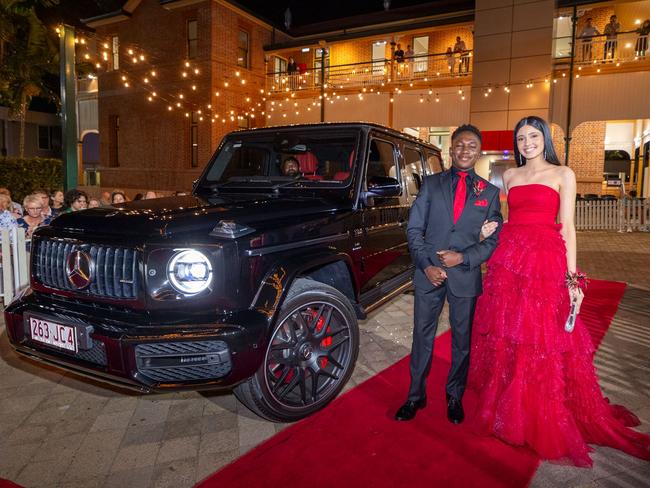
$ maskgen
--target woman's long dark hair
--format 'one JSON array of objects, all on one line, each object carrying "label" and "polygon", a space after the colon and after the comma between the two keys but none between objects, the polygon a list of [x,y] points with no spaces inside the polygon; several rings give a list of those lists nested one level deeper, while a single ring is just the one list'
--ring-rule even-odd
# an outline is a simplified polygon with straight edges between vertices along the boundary
[{"label": "woman's long dark hair", "polygon": [[551,136],[551,132],[549,126],[546,121],[539,117],[535,116],[529,116],[520,120],[515,127],[514,132],[514,155],[517,166],[524,166],[526,163],[526,159],[520,153],[517,146],[517,133],[523,126],[528,125],[542,132],[544,144],[544,157],[547,162],[556,165],[561,165],[554,148]]}]

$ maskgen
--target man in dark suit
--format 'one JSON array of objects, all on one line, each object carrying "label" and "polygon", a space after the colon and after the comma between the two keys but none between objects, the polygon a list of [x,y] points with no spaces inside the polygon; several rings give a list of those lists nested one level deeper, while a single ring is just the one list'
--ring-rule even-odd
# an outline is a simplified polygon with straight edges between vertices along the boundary
[{"label": "man in dark suit", "polygon": [[396,413],[395,420],[412,420],[418,410],[426,406],[425,382],[431,366],[433,347],[439,316],[446,298],[449,303],[449,315],[452,337],[452,360],[446,387],[448,420],[456,424],[462,422],[464,415],[461,400],[465,389],[469,367],[471,327],[477,296],[482,293],[481,264],[489,258],[496,246],[498,230],[482,241],[480,235],[483,222],[495,222],[500,227],[502,217],[500,212],[499,189],[476,174],[474,167],[481,153],[481,133],[473,125],[462,125],[452,134],[450,152],[453,166],[450,170],[427,177],[410,212],[407,235],[410,251],[416,267],[414,278],[415,292],[413,344],[410,363],[411,383],[406,403]]}]

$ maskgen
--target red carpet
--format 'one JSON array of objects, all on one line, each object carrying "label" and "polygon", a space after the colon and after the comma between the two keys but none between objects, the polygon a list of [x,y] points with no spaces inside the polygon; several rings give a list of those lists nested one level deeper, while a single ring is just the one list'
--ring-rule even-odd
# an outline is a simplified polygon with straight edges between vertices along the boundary
[{"label": "red carpet", "polygon": [[[399,423],[392,420],[393,414],[405,399],[409,381],[408,356],[337,399],[323,411],[289,427],[197,485],[201,487],[299,487],[399,487],[520,487],[528,485],[540,462],[532,451],[509,446],[495,439],[478,437],[470,433],[469,422],[456,426],[447,422],[444,389],[450,354],[450,335],[446,333],[437,339],[432,372],[428,381],[429,407],[419,412],[413,422]],[[625,283],[592,280],[581,313],[596,344],[600,344],[615,313],[625,288]],[[476,398],[469,390],[463,400],[470,421]]]}]

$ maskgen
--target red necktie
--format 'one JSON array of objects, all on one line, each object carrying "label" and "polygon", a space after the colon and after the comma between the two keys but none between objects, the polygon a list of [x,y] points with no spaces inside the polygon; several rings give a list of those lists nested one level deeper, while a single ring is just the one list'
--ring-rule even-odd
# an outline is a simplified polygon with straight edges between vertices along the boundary
[{"label": "red necktie", "polygon": [[468,173],[459,171],[457,174],[459,178],[455,193],[453,209],[454,221],[455,225],[462,213],[463,209],[465,205],[466,197],[466,180]]}]

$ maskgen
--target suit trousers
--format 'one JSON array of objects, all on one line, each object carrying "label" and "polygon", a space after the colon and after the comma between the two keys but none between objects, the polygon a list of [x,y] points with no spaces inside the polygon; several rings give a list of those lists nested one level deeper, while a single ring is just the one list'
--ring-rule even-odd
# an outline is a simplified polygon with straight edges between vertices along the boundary
[{"label": "suit trousers", "polygon": [[452,338],[452,350],[451,363],[446,386],[446,394],[460,400],[465,390],[469,368],[469,357],[471,345],[471,329],[476,303],[476,297],[458,297],[452,294],[445,282],[442,286],[430,288],[415,287],[414,325],[412,349],[410,363],[411,383],[407,400],[417,401],[426,397],[425,383],[431,367],[433,348],[439,317],[446,298],[449,303],[449,316]]}]

